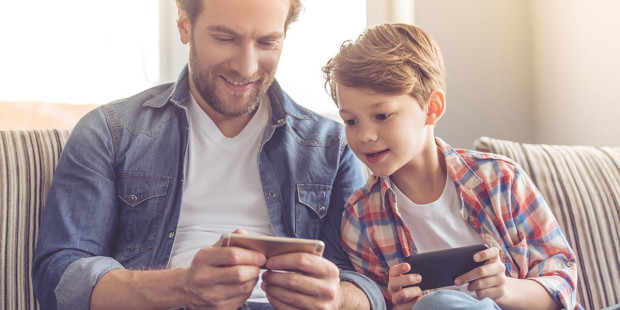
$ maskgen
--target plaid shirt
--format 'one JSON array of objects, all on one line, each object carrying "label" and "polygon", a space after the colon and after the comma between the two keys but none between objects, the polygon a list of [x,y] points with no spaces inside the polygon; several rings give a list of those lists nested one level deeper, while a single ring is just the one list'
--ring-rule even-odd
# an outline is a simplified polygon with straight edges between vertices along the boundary
[{"label": "plaid shirt", "polygon": [[[464,150],[455,150],[437,137],[436,142],[444,154],[449,174],[457,186],[462,201],[460,214],[480,236],[482,241],[489,246],[498,248],[508,277],[538,281],[548,291],[554,300],[559,301],[568,309],[582,309],[576,302],[575,289],[577,277],[576,259],[548,206],[536,187],[525,173],[514,161],[498,155]],[[395,192],[389,185],[389,178],[372,175],[363,188],[353,193],[346,203],[342,224],[342,243],[357,271],[368,276],[377,282],[382,289],[387,302],[391,304],[387,288],[389,267],[404,262],[405,257],[417,252],[417,248],[398,210]]]}]

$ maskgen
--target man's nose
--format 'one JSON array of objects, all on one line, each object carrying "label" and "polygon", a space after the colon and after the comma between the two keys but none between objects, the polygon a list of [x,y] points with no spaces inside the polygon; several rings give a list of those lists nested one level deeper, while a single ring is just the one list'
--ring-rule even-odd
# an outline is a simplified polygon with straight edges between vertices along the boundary
[{"label": "man's nose", "polygon": [[239,47],[231,62],[231,69],[235,71],[243,77],[248,78],[258,71],[258,56],[256,48],[251,44],[244,44]]}]

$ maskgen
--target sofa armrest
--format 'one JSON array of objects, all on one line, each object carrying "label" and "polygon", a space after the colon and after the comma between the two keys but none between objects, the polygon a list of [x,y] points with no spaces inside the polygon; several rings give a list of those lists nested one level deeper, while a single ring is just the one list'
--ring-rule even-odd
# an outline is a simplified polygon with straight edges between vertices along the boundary
[{"label": "sofa armrest", "polygon": [[520,164],[539,189],[553,212],[577,257],[579,265],[578,272],[577,301],[587,309],[599,309],[620,303],[620,212],[620,147],[602,147],[531,144],[481,137],[475,143],[474,148],[479,151],[494,153],[508,157]]},{"label": "sofa armrest", "polygon": [[31,266],[38,229],[38,225],[55,168],[63,146],[69,134],[69,130],[14,130],[0,131],[0,268],[2,276],[0,276],[0,291],[3,297],[0,303],[7,309],[38,309],[31,282]]}]

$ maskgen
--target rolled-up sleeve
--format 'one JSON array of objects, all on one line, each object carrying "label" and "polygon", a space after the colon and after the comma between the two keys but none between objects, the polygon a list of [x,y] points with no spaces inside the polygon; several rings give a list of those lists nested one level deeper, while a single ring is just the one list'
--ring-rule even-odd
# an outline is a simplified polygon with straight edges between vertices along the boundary
[{"label": "rolled-up sleeve", "polygon": [[122,264],[111,258],[98,256],[79,259],[70,264],[63,274],[59,282],[54,291],[57,301],[57,309],[61,310],[65,309],[69,310],[90,309],[90,299],[94,287],[99,278],[109,271],[115,269],[123,268]]}]

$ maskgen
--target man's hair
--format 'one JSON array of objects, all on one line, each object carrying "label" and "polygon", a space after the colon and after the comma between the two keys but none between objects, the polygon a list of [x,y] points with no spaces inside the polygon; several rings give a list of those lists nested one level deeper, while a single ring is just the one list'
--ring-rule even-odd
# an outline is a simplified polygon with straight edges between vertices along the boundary
[{"label": "man's hair", "polygon": [[445,69],[443,60],[439,47],[427,32],[414,26],[405,24],[382,24],[367,29],[354,41],[348,40],[343,43],[338,54],[327,62],[323,69],[323,74],[326,81],[325,85],[336,104],[338,104],[336,89],[337,84],[351,88],[359,88],[390,95],[400,95],[409,94],[415,98],[423,109],[433,89],[445,91]]},{"label": "man's hair", "polygon": [[[176,0],[178,8],[186,12],[192,26],[193,26],[197,18],[201,12],[203,7],[203,0]],[[285,31],[291,23],[297,20],[301,11],[302,11],[303,7],[301,0],[290,0],[290,6],[288,15],[285,24]]]}]

